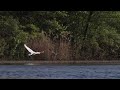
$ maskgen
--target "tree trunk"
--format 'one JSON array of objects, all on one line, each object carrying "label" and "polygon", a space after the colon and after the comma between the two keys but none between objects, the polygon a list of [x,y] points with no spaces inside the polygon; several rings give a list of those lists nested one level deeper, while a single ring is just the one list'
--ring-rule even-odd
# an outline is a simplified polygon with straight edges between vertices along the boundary
[{"label": "tree trunk", "polygon": [[83,40],[85,40],[87,36],[88,29],[89,25],[93,12],[94,11],[90,11],[87,19],[86,26],[85,24],[84,36]]}]

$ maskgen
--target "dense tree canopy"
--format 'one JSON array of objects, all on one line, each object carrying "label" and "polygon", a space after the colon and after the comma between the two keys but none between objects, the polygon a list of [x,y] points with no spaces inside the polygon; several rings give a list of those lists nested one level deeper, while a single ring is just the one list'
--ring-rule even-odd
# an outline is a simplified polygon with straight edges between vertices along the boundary
[{"label": "dense tree canopy", "polygon": [[[34,59],[38,60],[36,59],[43,60],[41,59],[50,60],[92,60],[92,59],[96,60],[100,60],[104,59],[108,60],[113,59],[119,59],[120,47],[120,12],[118,11],[0,11],[0,58],[3,59],[9,59],[7,60],[13,59],[17,60],[17,59],[21,60],[28,59],[27,52],[24,47],[23,44],[25,43],[35,50],[45,50],[45,52],[43,55],[35,56],[34,55]],[[56,53],[57,54],[50,53],[51,51]]]}]

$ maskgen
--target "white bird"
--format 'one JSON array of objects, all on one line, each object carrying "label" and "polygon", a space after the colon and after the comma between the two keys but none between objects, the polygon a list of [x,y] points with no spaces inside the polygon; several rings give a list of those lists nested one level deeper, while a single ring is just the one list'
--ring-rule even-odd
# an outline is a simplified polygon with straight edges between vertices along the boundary
[{"label": "white bird", "polygon": [[28,53],[29,56],[39,54],[44,53],[44,51],[40,52],[36,52],[31,49],[27,46],[26,45],[25,43],[24,46],[30,53],[29,55]]}]

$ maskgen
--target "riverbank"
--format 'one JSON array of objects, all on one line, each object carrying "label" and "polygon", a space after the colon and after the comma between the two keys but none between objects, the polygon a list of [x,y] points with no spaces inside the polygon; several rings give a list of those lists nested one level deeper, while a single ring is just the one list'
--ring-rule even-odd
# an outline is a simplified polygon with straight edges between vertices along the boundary
[{"label": "riverbank", "polygon": [[29,61],[25,60],[27,61],[0,61],[0,65],[51,65],[49,64],[58,65],[63,65],[65,64],[70,65],[68,64],[73,65],[120,65],[120,60],[108,61]]}]

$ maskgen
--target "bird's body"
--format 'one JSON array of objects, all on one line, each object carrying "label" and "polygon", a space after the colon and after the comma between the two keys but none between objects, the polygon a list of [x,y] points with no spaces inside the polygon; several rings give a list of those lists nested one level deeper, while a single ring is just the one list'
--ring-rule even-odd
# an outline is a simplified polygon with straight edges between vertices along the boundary
[{"label": "bird's body", "polygon": [[28,53],[29,56],[39,54],[44,53],[44,51],[40,52],[36,52],[31,49],[27,46],[26,45],[25,43],[24,46],[30,53],[29,55]]}]

